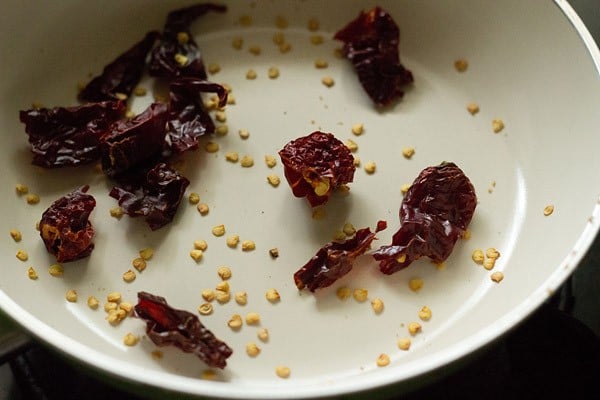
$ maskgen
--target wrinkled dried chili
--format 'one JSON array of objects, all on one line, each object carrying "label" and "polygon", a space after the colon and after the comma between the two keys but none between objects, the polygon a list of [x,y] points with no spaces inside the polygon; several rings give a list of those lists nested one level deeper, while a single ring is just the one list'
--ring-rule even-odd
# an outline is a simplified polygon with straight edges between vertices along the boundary
[{"label": "wrinkled dried chili", "polygon": [[54,255],[58,262],[68,262],[89,256],[94,248],[93,240],[95,232],[89,218],[96,204],[94,197],[86,193],[90,187],[86,185],[56,200],[42,215],[39,225],[41,237],[48,252]]},{"label": "wrinkled dried chili", "polygon": [[364,228],[357,231],[355,235],[351,238],[341,242],[330,242],[325,245],[299,270],[294,275],[294,280],[298,289],[308,288],[312,292],[318,289],[330,286],[337,280],[348,273],[352,269],[354,260],[359,256],[363,254],[370,248],[372,241],[376,239],[376,233],[385,229],[387,225],[385,221],[378,221],[375,231],[371,232],[370,228]]},{"label": "wrinkled dried chili", "polygon": [[215,335],[202,324],[197,316],[187,311],[171,308],[163,297],[158,296],[145,292],[138,292],[138,302],[135,307],[136,315],[146,322],[146,334],[158,346],[164,346],[173,345],[185,352],[195,354],[209,366],[217,368],[225,368],[227,359],[234,352],[227,344],[215,337]]},{"label": "wrinkled dried chili", "polygon": [[86,85],[78,95],[78,99],[83,102],[96,102],[119,99],[122,96],[129,97],[135,87],[139,82],[146,64],[146,58],[160,34],[154,30],[146,34],[144,38],[104,67],[102,74],[95,77]]},{"label": "wrinkled dried chili", "polygon": [[355,170],[354,158],[346,145],[329,133],[316,131],[307,136],[296,139],[286,144],[279,154],[284,166],[284,173],[295,197],[306,197],[309,203],[313,207],[326,203],[329,199],[333,190],[344,184],[352,182]]},{"label": "wrinkled dried chili", "polygon": [[105,101],[107,102],[91,103],[80,106],[68,107],[42,108],[20,111],[20,121],[24,123],[33,156],[32,163],[39,166],[50,168],[81,165],[98,160],[100,156],[100,137],[113,122],[122,118],[126,108],[122,101]]},{"label": "wrinkled dried chili", "polygon": [[437,166],[432,166],[423,170],[412,184],[401,204],[400,211],[400,229],[394,234],[391,245],[383,246],[373,253],[373,257],[379,262],[380,270],[385,274],[391,274],[405,268],[418,258],[426,256],[436,263],[442,262],[449,257],[458,239],[463,235],[473,216],[477,203],[476,193],[470,180],[455,163],[445,162]]},{"label": "wrinkled dried chili", "polygon": [[226,6],[208,3],[202,3],[170,12],[167,17],[160,42],[151,52],[149,67],[149,72],[153,76],[171,79],[181,76],[191,76],[206,79],[207,75],[200,50],[190,31],[190,26],[195,19],[211,11],[216,12],[226,12]]},{"label": "wrinkled dried chili", "polygon": [[353,65],[363,88],[375,104],[379,106],[386,106],[404,95],[403,88],[414,81],[413,74],[401,64],[399,53],[400,30],[390,15],[378,6],[366,12],[361,12],[357,18],[352,21],[334,35],[334,38],[344,42],[343,49],[343,54]]}]

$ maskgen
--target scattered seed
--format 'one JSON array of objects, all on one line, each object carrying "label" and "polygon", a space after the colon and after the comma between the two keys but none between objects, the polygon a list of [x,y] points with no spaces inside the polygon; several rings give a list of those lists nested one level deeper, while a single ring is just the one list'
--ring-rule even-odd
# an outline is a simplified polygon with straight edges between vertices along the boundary
[{"label": "scattered seed", "polygon": [[280,29],[284,29],[288,27],[288,21],[285,17],[281,16],[277,16],[275,20],[275,23],[276,27]]},{"label": "scattered seed", "polygon": [[321,220],[325,218],[326,214],[325,208],[321,207],[316,207],[312,210],[311,217],[316,220]]},{"label": "scattered seed", "polygon": [[400,189],[402,195],[406,195],[411,186],[411,184],[403,184]]},{"label": "scattered seed", "polygon": [[198,212],[202,215],[204,215],[208,214],[209,210],[209,207],[207,203],[199,203],[197,206],[197,208]]},{"label": "scattered seed", "polygon": [[485,257],[485,256],[482,250],[481,249],[477,249],[473,251],[471,257],[474,262],[478,264],[483,264]]},{"label": "scattered seed", "polygon": [[64,273],[64,269],[62,265],[58,264],[54,264],[50,266],[48,271],[51,276],[58,277],[63,275]]},{"label": "scattered seed", "polygon": [[352,294],[350,288],[346,287],[339,287],[336,292],[336,296],[341,300],[345,300],[349,298]]},{"label": "scattered seed", "polygon": [[200,200],[200,196],[198,193],[194,192],[191,192],[188,197],[188,202],[189,200],[190,204],[198,204]]},{"label": "scattered seed", "polygon": [[272,258],[276,258],[279,257],[279,252],[278,248],[273,248],[269,249],[269,254]]},{"label": "scattered seed", "polygon": [[204,240],[195,240],[193,244],[194,248],[199,250],[206,251],[206,250],[208,246],[207,242]]},{"label": "scattered seed", "polygon": [[411,339],[406,337],[404,338],[399,338],[397,342],[398,348],[405,351],[409,350],[411,343]]},{"label": "scattered seed", "polygon": [[229,293],[230,289],[230,286],[228,282],[226,281],[220,281],[216,286],[216,291],[220,291]]},{"label": "scattered seed", "polygon": [[231,329],[236,330],[240,329],[242,327],[243,323],[241,316],[238,314],[234,314],[229,320],[227,324]]},{"label": "scattered seed", "polygon": [[351,130],[352,133],[357,136],[361,135],[364,131],[364,124],[360,123],[355,123],[357,124],[352,125]]},{"label": "scattered seed", "polygon": [[206,289],[202,291],[201,295],[204,300],[208,302],[210,302],[214,300],[216,296],[214,291],[211,289]]},{"label": "scattered seed", "polygon": [[236,152],[227,152],[225,155],[225,159],[230,162],[235,163],[238,161],[239,157],[238,153]]},{"label": "scattered seed", "polygon": [[271,79],[275,79],[279,77],[280,73],[278,68],[276,67],[270,67],[268,70],[268,77]]},{"label": "scattered seed", "polygon": [[267,300],[272,303],[276,303],[276,302],[280,301],[280,295],[278,291],[276,289],[272,288],[267,290],[266,295],[265,295]]},{"label": "scattered seed", "polygon": [[237,50],[240,50],[243,46],[243,38],[239,37],[234,37],[236,38],[233,38],[231,43],[233,48]]},{"label": "scattered seed", "polygon": [[246,79],[251,80],[253,80],[257,78],[257,74],[255,70],[251,69],[249,69],[246,73]]},{"label": "scattered seed", "polygon": [[498,133],[503,130],[505,126],[503,121],[500,119],[493,119],[492,122],[492,128],[494,133]]},{"label": "scattered seed", "polygon": [[256,246],[253,240],[245,240],[243,241],[242,242],[242,251],[251,251],[255,250]]},{"label": "scattered seed", "polygon": [[493,248],[488,248],[486,251],[486,257],[494,259],[496,259],[500,258],[500,253],[497,249],[492,247]]},{"label": "scattered seed", "polygon": [[248,50],[250,53],[257,56],[261,54],[261,47],[257,45],[253,45],[249,47]]},{"label": "scattered seed", "polygon": [[238,132],[240,138],[246,140],[244,139],[248,139],[250,135],[249,131],[245,129],[240,129]]},{"label": "scattered seed", "polygon": [[356,301],[361,302],[363,302],[367,300],[368,296],[368,290],[359,288],[360,289],[355,289],[353,292],[353,297]]},{"label": "scattered seed", "polygon": [[418,315],[419,318],[424,321],[427,321],[431,319],[432,313],[430,308],[426,306],[423,306],[419,312]]},{"label": "scattered seed", "polygon": [[198,249],[192,249],[189,254],[192,259],[197,262],[201,259],[203,255],[203,251]]},{"label": "scattered seed", "polygon": [[258,313],[254,312],[249,312],[251,313],[247,313],[245,318],[247,326],[248,325],[256,325],[260,323],[260,316]]},{"label": "scattered seed", "polygon": [[402,154],[406,159],[410,159],[415,153],[415,149],[412,147],[406,147],[402,149]]},{"label": "scattered seed", "polygon": [[248,155],[244,155],[241,159],[240,161],[240,165],[245,168],[248,168],[253,166],[254,164],[253,158],[252,157]]},{"label": "scattered seed", "polygon": [[383,367],[389,365],[390,361],[390,359],[388,355],[384,353],[383,353],[379,355],[376,361],[376,365],[380,367]]},{"label": "scattered seed", "polygon": [[283,366],[278,366],[275,368],[275,372],[278,377],[285,379],[289,378],[289,377],[291,374],[291,370],[289,367]]},{"label": "scattered seed", "polygon": [[40,201],[40,197],[36,194],[27,194],[26,197],[26,202],[31,205],[34,205],[39,203]]},{"label": "scattered seed", "polygon": [[471,230],[467,228],[467,229],[464,230],[461,236],[461,238],[465,240],[469,240],[472,236],[472,234]]},{"label": "scattered seed", "polygon": [[104,305],[104,311],[108,313],[109,313],[118,309],[118,304],[114,302],[106,302]]},{"label": "scattered seed", "polygon": [[319,20],[315,19],[316,18],[312,18],[308,20],[308,24],[307,26],[309,31],[317,31],[320,27],[320,25]]},{"label": "scattered seed", "polygon": [[18,250],[16,253],[16,258],[23,262],[28,260],[28,253],[24,250]]},{"label": "scattered seed", "polygon": [[410,279],[408,283],[409,289],[414,292],[418,292],[423,287],[424,283],[424,282],[422,279],[418,278],[412,278],[414,279]]},{"label": "scattered seed", "polygon": [[491,274],[491,280],[497,283],[498,283],[503,280],[504,276],[502,272],[498,271],[497,271]]},{"label": "scattered seed", "polygon": [[72,302],[76,302],[78,298],[78,295],[76,290],[74,289],[72,289],[67,291],[65,297],[67,301]]},{"label": "scattered seed", "polygon": [[223,136],[227,135],[228,131],[228,126],[225,124],[223,124],[216,127],[215,132],[218,136]]},{"label": "scattered seed", "polygon": [[87,299],[87,304],[89,308],[93,309],[97,309],[99,305],[99,300],[94,296],[89,296]]},{"label": "scattered seed", "polygon": [[373,161],[367,161],[369,162],[365,163],[364,168],[365,172],[369,174],[373,174],[376,170],[376,163]]},{"label": "scattered seed", "polygon": [[280,179],[277,175],[273,174],[267,176],[267,181],[271,186],[276,187],[280,184]]},{"label": "scattered seed", "polygon": [[34,280],[38,279],[38,275],[35,269],[31,266],[30,266],[27,271],[27,272],[29,279]]},{"label": "scattered seed", "polygon": [[380,314],[383,310],[384,308],[384,304],[381,298],[376,298],[372,300],[371,303],[372,308],[376,314]]},{"label": "scattered seed", "polygon": [[127,315],[131,314],[134,308],[133,304],[126,302],[122,302],[120,303],[119,304],[119,308],[127,313]]},{"label": "scattered seed", "polygon": [[350,223],[345,223],[342,229],[343,233],[347,236],[353,236],[356,232],[356,230],[354,226]]},{"label": "scattered seed", "polygon": [[117,206],[110,208],[109,211],[110,216],[116,218],[120,219],[124,214],[125,213],[124,209],[118,206]]},{"label": "scattered seed", "polygon": [[10,235],[15,242],[20,242],[22,239],[22,235],[20,231],[16,229],[12,229],[9,231]]},{"label": "scattered seed", "polygon": [[178,53],[174,55],[174,59],[177,64],[182,67],[183,67],[187,65],[189,60],[187,56],[186,56],[182,54]]},{"label": "scattered seed", "polygon": [[121,293],[119,292],[110,292],[107,296],[107,301],[117,303],[121,301],[122,297]]},{"label": "scattered seed", "polygon": [[126,346],[135,346],[139,341],[139,337],[131,333],[127,333],[124,337],[123,342]]},{"label": "scattered seed", "polygon": [[352,140],[350,139],[348,139],[345,144],[348,149],[352,152],[356,152],[358,149],[358,144]]},{"label": "scattered seed", "polygon": [[219,144],[215,142],[211,141],[210,141],[206,143],[204,147],[205,151],[209,153],[214,153],[218,151],[219,149]]},{"label": "scattered seed", "polygon": [[123,280],[128,283],[132,282],[136,279],[136,275],[134,271],[132,270],[127,270],[122,276]]},{"label": "scattered seed", "polygon": [[468,67],[468,63],[467,61],[463,59],[459,59],[454,62],[454,66],[455,68],[458,72],[462,72],[466,71]]},{"label": "scattered seed", "polygon": [[292,48],[290,43],[288,42],[284,42],[278,46],[279,48],[280,53],[286,53],[290,51],[291,49]]},{"label": "scattered seed", "polygon": [[229,291],[216,290],[215,293],[215,295],[216,301],[220,303],[220,304],[224,304],[230,301],[231,297],[231,295]]},{"label": "scattered seed", "polygon": [[265,328],[260,328],[257,333],[257,338],[263,342],[267,342],[269,338],[269,333],[267,329]]},{"label": "scattered seed", "polygon": [[210,63],[207,68],[208,73],[211,74],[215,74],[221,71],[221,67],[219,64],[215,63]]},{"label": "scattered seed", "polygon": [[422,328],[420,324],[417,322],[410,322],[408,325],[408,332],[413,336],[420,332]]},{"label": "scattered seed", "polygon": [[221,266],[217,269],[217,273],[220,278],[224,280],[230,279],[232,275],[232,273],[231,269],[227,266]]},{"label": "scattered seed", "polygon": [[228,247],[233,248],[237,247],[240,241],[239,235],[235,234],[234,235],[228,236],[226,239],[226,243]]},{"label": "scattered seed", "polygon": [[276,166],[277,162],[275,157],[271,155],[265,155],[264,159],[267,166],[267,167],[272,168]]},{"label": "scattered seed", "polygon": [[238,291],[240,292],[236,292],[234,296],[235,300],[238,305],[246,305],[247,303],[247,292],[243,291]]},{"label": "scattered seed", "polygon": [[283,32],[277,32],[273,35],[272,39],[274,44],[279,45],[285,43],[285,36]]},{"label": "scattered seed", "polygon": [[467,111],[472,115],[473,115],[477,114],[480,110],[479,105],[476,103],[472,102],[467,104]]},{"label": "scattered seed", "polygon": [[319,34],[314,34],[316,35],[311,35],[310,40],[311,44],[315,45],[319,45],[323,43],[324,42],[324,38],[323,36]]},{"label": "scattered seed", "polygon": [[23,195],[28,193],[28,186],[27,186],[23,184],[16,184],[15,186],[15,190],[18,196]]},{"label": "scattered seed", "polygon": [[335,233],[334,231],[333,240],[337,241],[341,241],[339,242],[346,240],[347,236],[342,230],[337,230]]},{"label": "scattered seed", "polygon": [[554,210],[554,206],[552,205],[548,205],[544,208],[543,213],[543,215],[546,216],[548,216],[552,214]]},{"label": "scattered seed", "polygon": [[252,342],[251,342],[246,345],[246,353],[251,357],[255,357],[259,354],[261,350],[257,345],[256,343]]},{"label": "scattered seed", "polygon": [[326,87],[330,87],[334,86],[335,83],[333,78],[329,76],[326,76],[321,79],[322,84],[326,86]]},{"label": "scattered seed", "polygon": [[327,68],[328,66],[328,61],[324,59],[319,58],[314,61],[314,64],[315,68],[322,69]]},{"label": "scattered seed", "polygon": [[224,235],[226,230],[225,231],[225,227],[222,223],[221,225],[217,225],[212,228],[212,230],[211,230],[213,235],[219,237]]},{"label": "scattered seed", "polygon": [[202,304],[198,307],[198,312],[202,315],[209,315],[213,312],[213,308],[212,304],[207,302]]}]

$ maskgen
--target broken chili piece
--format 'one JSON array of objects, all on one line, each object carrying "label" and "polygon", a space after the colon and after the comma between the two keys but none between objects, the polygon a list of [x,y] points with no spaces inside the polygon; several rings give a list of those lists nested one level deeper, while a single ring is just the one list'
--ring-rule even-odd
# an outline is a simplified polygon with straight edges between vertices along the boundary
[{"label": "broken chili piece", "polygon": [[163,150],[165,139],[165,127],[168,117],[168,106],[163,103],[153,103],[143,112],[130,120],[119,120],[112,124],[101,138],[101,143],[100,147],[101,153],[102,169],[107,176],[113,178],[146,161],[160,154]]},{"label": "broken chili piece", "polygon": [[150,75],[170,79],[182,76],[191,76],[206,79],[207,75],[200,50],[191,33],[190,26],[195,19],[211,11],[225,13],[227,6],[208,3],[202,3],[173,11],[168,14],[159,45],[152,50],[149,66]]},{"label": "broken chili piece", "polygon": [[201,94],[207,92],[216,93],[218,97],[218,107],[225,107],[227,99],[227,90],[221,85],[197,78],[187,77],[182,77],[173,81],[170,86],[169,119],[167,125],[167,133],[170,144],[170,149],[175,153],[181,153],[187,150],[198,148],[198,139],[201,135],[214,133],[215,126],[202,101]]},{"label": "broken chili piece", "polygon": [[400,31],[397,25],[388,13],[378,6],[366,12],[361,12],[358,17],[336,33],[333,38],[344,42],[342,53],[353,65],[363,88],[375,104],[379,106],[385,106],[402,97],[404,93],[402,88],[414,82],[413,74],[403,66],[400,61],[399,51]]},{"label": "broken chili piece", "polygon": [[437,166],[432,166],[423,170],[412,184],[402,202],[400,209],[400,229],[394,234],[391,245],[383,246],[373,253],[373,257],[379,261],[380,270],[385,274],[391,274],[409,266],[413,261],[421,257],[426,256],[436,263],[441,263],[449,257],[457,241],[465,232],[473,216],[477,202],[475,190],[470,180],[455,163],[445,162]]},{"label": "broken chili piece", "polygon": [[359,256],[365,253],[370,247],[373,240],[376,239],[376,233],[387,228],[387,224],[385,221],[378,221],[375,232],[371,232],[370,228],[364,228],[357,231],[355,236],[342,242],[331,242],[322,247],[303,267],[294,274],[294,280],[298,289],[308,288],[312,292],[330,286],[337,280],[348,273],[352,269],[354,260]]},{"label": "broken chili piece", "polygon": [[90,186],[86,185],[56,200],[42,215],[39,226],[40,234],[47,250],[56,257],[57,262],[68,262],[89,256],[94,248],[93,240],[94,236],[94,229],[89,219],[90,214],[95,207],[96,203],[94,197],[86,193]]},{"label": "broken chili piece", "polygon": [[180,204],[185,191],[189,184],[189,180],[164,163],[160,163],[146,172],[140,173],[143,177],[130,176],[110,191],[109,195],[117,200],[119,204],[130,217],[136,217],[143,216],[151,229],[156,230],[172,221]]},{"label": "broken chili piece", "polygon": [[316,131],[307,136],[296,139],[286,144],[279,154],[284,166],[284,173],[295,197],[306,197],[309,203],[313,207],[326,203],[329,199],[333,190],[344,184],[352,182],[355,170],[354,158],[346,145],[331,134]]},{"label": "broken chili piece", "polygon": [[215,337],[215,335],[203,325],[197,316],[187,311],[171,308],[163,297],[158,296],[145,292],[138,292],[138,302],[135,307],[136,315],[146,322],[146,334],[158,346],[164,346],[173,345],[185,352],[195,354],[210,367],[225,369],[227,358],[234,352],[227,344]]},{"label": "broken chili piece", "polygon": [[146,34],[144,38],[122,54],[104,68],[102,74],[93,78],[78,95],[78,99],[83,102],[97,102],[117,99],[121,96],[129,97],[135,87],[139,82],[146,64],[146,58],[160,34],[156,30]]},{"label": "broken chili piece", "polygon": [[121,101],[108,101],[86,104],[81,106],[69,107],[42,108],[20,111],[20,121],[25,124],[25,128],[33,157],[32,164],[47,168],[53,168],[78,165],[92,162],[100,159],[100,136],[104,133],[108,126],[122,117],[126,108],[125,104]]}]

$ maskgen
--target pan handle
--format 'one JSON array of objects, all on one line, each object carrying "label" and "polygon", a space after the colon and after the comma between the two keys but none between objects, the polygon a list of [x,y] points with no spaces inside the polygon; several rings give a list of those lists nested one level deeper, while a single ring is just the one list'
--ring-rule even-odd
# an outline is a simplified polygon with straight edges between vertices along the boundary
[{"label": "pan handle", "polygon": [[31,344],[31,338],[19,328],[4,313],[0,312],[0,365],[4,364],[7,361],[27,347]]}]

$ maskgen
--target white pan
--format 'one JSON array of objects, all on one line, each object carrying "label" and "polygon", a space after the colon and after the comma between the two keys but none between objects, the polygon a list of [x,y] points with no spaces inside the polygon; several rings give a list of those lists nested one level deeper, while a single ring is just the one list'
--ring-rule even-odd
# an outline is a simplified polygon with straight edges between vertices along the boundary
[{"label": "white pan", "polygon": [[[0,307],[28,333],[81,363],[140,386],[219,398],[301,398],[342,395],[406,382],[465,357],[508,331],[550,297],[573,271],[600,228],[600,86],[598,49],[567,1],[310,1],[231,1],[225,14],[210,13],[198,19],[192,30],[207,63],[218,63],[222,69],[208,79],[231,85],[236,103],[226,107],[228,135],[202,138],[200,149],[183,157],[190,185],[173,223],[152,233],[141,219],[111,217],[110,182],[92,166],[47,170],[34,167],[19,112],[37,102],[47,107],[75,105],[77,85],[102,71],[103,67],[150,30],[162,28],[167,13],[190,2],[111,1],[5,2],[0,17],[0,127],[3,137],[0,160],[1,265]],[[421,170],[444,161],[456,162],[472,181],[479,200],[470,228],[471,238],[459,241],[442,269],[424,258],[392,276],[382,275],[369,254],[359,257],[353,271],[328,288],[314,294],[296,289],[292,275],[346,223],[373,229],[378,220],[386,220],[389,228],[379,233],[373,248],[389,243],[397,227],[402,185],[411,183]],[[247,291],[247,305],[213,303],[213,314],[199,317],[205,326],[234,349],[226,368],[207,379],[207,366],[196,357],[173,348],[158,348],[146,337],[144,322],[131,316],[115,326],[108,324],[103,306],[109,292],[120,292],[124,301],[135,303],[138,290],[164,296],[172,306],[198,314],[202,290],[216,287],[220,265],[231,267],[230,292]],[[367,98],[349,61],[333,55],[341,43],[332,39],[333,34],[363,11],[377,4],[388,10],[401,29],[400,58],[416,79],[401,101],[380,111]],[[276,155],[286,142],[317,130],[331,132],[342,141],[355,140],[361,162],[347,196],[335,194],[317,219],[306,201],[292,196],[280,162],[270,170],[262,159],[267,154]],[[89,258],[63,265],[65,274],[57,278],[48,272],[55,259],[47,253],[35,225],[44,210],[56,199],[86,183],[98,203],[90,218],[96,230],[95,249]],[[148,247],[156,250],[146,269],[130,284],[121,279],[140,249]],[[491,271],[471,261],[473,250],[496,247],[501,255]],[[157,85],[145,75],[141,83],[148,95],[134,98],[130,108],[139,113],[150,103]],[[262,322],[233,331],[226,324],[233,314],[243,315],[259,312]],[[335,292],[340,287],[368,289],[368,301],[339,300]],[[229,248],[224,241],[231,233],[257,244],[253,252]],[[224,159],[230,150],[255,158],[250,169]],[[209,246],[198,263],[189,256],[194,240],[205,239]],[[15,191],[15,184],[24,184],[41,200],[32,206]],[[186,199],[194,191],[211,209],[204,217]],[[273,42],[274,33],[282,31],[292,50],[283,54]],[[282,300],[274,304],[264,298],[268,289],[277,288]],[[136,346],[126,346],[122,340],[128,332],[142,338]],[[248,357],[245,344],[255,342],[261,349],[259,356]],[[421,321],[417,313],[425,305],[433,311],[430,321]],[[382,298],[385,310],[376,315],[369,301]],[[227,235],[215,238],[210,228],[225,224]],[[277,365],[291,368],[288,379],[276,376]],[[419,321],[422,331],[411,337],[407,325]],[[398,338],[411,338],[410,350],[398,349]],[[283,179],[277,188],[266,183],[270,173]],[[466,59],[469,69],[458,73],[453,62]],[[415,292],[408,287],[412,279],[421,279],[424,287]],[[90,295],[101,300],[95,311],[85,304]],[[76,303],[65,300],[66,291],[73,289],[79,294]],[[203,150],[209,140],[219,144],[216,154]],[[376,172],[368,175],[363,168],[368,161],[376,162]],[[502,119],[505,129],[494,134],[493,119]],[[20,231],[23,239],[16,243],[8,233],[12,228]],[[269,329],[266,343],[256,337],[260,327]],[[350,128],[360,122],[365,127],[362,135],[354,135]],[[401,155],[404,147],[414,147],[415,153],[409,160]],[[472,116],[465,107],[475,101],[481,110]],[[314,68],[318,57],[330,62],[327,69]],[[389,355],[389,366],[376,365],[380,354]],[[307,29],[311,18],[320,22],[317,32]],[[14,257],[19,249],[29,253],[26,262]],[[279,78],[268,78],[269,67],[279,68]],[[244,38],[241,51],[231,45],[236,37]],[[336,82],[331,88],[320,83],[326,75]],[[258,72],[255,80],[245,78],[249,68]],[[322,35],[324,43],[312,44],[312,35]],[[29,266],[37,271],[38,279],[28,278]],[[495,271],[504,274],[500,282],[491,281]],[[241,140],[238,130],[248,130],[250,137]],[[279,249],[278,259],[268,255],[271,248]],[[258,56],[249,51],[253,45],[262,49]]]}]

